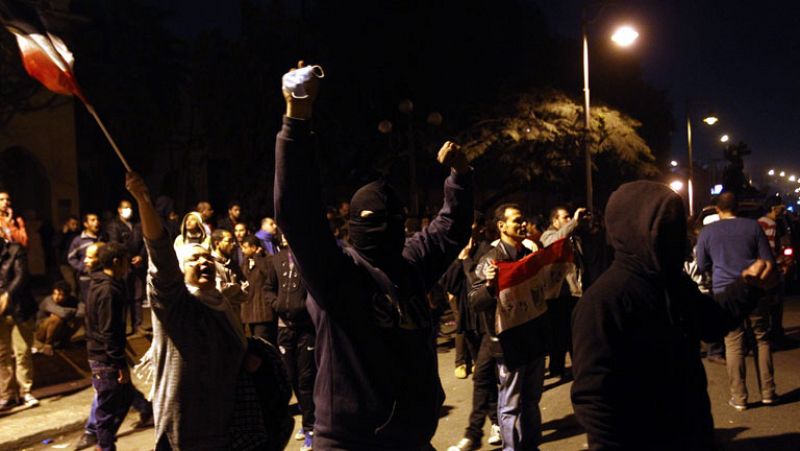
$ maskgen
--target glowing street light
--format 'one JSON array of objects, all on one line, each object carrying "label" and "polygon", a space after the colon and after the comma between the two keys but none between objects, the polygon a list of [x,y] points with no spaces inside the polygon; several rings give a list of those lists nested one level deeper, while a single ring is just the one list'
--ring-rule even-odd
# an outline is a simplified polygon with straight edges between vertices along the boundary
[{"label": "glowing street light", "polygon": [[797,179],[795,175],[790,175],[789,180],[791,182],[795,182]]},{"label": "glowing street light", "polygon": [[725,134],[720,137],[720,142],[725,143],[729,141],[729,135]]},{"label": "glowing street light", "polygon": [[703,119],[703,121],[708,125],[712,125],[716,124],[719,120],[717,117],[713,116],[709,116]]},{"label": "glowing street light", "polygon": [[773,176],[775,175],[775,173],[774,169],[770,169],[768,172],[768,175]]},{"label": "glowing street light", "polygon": [[630,26],[625,25],[618,28],[613,34],[611,38],[613,42],[622,47],[628,47],[632,45],[640,35],[635,29]]},{"label": "glowing street light", "polygon": [[[593,205],[592,158],[589,143],[589,133],[591,129],[590,91],[589,86],[589,58],[588,35],[587,31],[590,21],[587,16],[588,5],[582,8],[582,57],[584,104],[584,134],[582,142],[585,164],[586,198],[586,206],[591,210]],[[637,31],[629,26],[624,26],[617,29],[610,39],[621,47],[628,47],[632,45],[639,35]]]},{"label": "glowing street light", "polygon": [[785,177],[785,172],[783,171],[782,170],[779,174],[780,177]]},{"label": "glowing street light", "polygon": [[672,190],[676,192],[680,192],[683,188],[683,182],[679,180],[673,180],[669,185]]},{"label": "glowing street light", "polygon": [[678,162],[676,160],[672,160],[670,163],[670,164],[672,167],[676,167],[678,166]]}]

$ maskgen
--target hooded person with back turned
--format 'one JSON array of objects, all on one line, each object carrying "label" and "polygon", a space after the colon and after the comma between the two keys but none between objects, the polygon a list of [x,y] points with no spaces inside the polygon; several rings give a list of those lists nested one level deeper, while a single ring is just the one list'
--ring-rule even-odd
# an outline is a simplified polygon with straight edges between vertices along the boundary
[{"label": "hooded person with back turned", "polygon": [[715,301],[699,292],[696,285],[681,271],[684,255],[686,235],[686,218],[682,199],[664,184],[646,181],[623,184],[610,198],[606,210],[606,222],[609,241],[615,251],[614,263],[589,289],[578,304],[573,316],[574,370],[575,380],[572,389],[572,401],[577,419],[587,431],[590,450],[626,449],[649,450],[713,450],[713,426],[705,372],[700,359],[700,340],[713,341],[725,335],[753,308],[764,287],[773,282],[772,265],[764,260],[757,260]]}]

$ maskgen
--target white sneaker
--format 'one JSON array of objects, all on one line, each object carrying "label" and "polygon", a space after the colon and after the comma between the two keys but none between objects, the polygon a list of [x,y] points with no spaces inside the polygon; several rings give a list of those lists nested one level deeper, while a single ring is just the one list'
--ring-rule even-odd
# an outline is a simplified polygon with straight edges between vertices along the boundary
[{"label": "white sneaker", "polygon": [[34,397],[30,394],[26,394],[23,398],[23,404],[27,407],[31,407],[38,406],[39,404],[39,400]]},{"label": "white sneaker", "polygon": [[478,449],[478,447],[476,447],[471,439],[465,437],[460,440],[457,444],[448,448],[448,451],[472,451]]},{"label": "white sneaker", "polygon": [[303,428],[300,428],[296,433],[294,436],[294,439],[300,441],[305,439],[305,436]]},{"label": "white sneaker", "polygon": [[493,424],[491,427],[491,433],[487,441],[489,445],[498,446],[503,444],[499,425]]}]

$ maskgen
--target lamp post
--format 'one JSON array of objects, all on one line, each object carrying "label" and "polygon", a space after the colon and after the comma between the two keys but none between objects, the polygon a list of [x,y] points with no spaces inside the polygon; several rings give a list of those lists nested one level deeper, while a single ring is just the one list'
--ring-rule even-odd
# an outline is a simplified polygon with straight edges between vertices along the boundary
[{"label": "lamp post", "polygon": [[[687,138],[688,169],[687,186],[687,193],[689,208],[689,216],[694,216],[694,201],[693,178],[693,145],[691,119],[690,104],[687,99],[686,106],[686,116]],[[703,122],[710,126],[715,124],[720,120],[715,116],[711,115],[704,118]]]},{"label": "lamp post", "polygon": [[[586,13],[585,6],[582,11],[582,36],[583,58],[583,81],[584,103],[584,134],[582,143],[585,161],[586,171],[585,177],[586,183],[586,204],[589,209],[593,209],[593,187],[592,158],[589,143],[589,139],[591,128],[590,96],[589,79],[589,61],[588,38],[587,30],[589,23]],[[617,29],[611,38],[618,46],[627,47],[633,44],[639,35],[631,26],[622,26]]]}]

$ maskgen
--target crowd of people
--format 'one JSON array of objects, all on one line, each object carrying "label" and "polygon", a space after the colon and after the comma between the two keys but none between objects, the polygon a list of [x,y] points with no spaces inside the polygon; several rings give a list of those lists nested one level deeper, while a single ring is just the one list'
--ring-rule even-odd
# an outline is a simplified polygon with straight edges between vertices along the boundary
[{"label": "crowd of people", "polygon": [[[665,185],[646,181],[623,184],[610,198],[603,216],[583,208],[553,207],[547,216],[527,214],[519,204],[503,203],[487,215],[474,212],[472,169],[458,144],[446,141],[436,158],[449,169],[441,210],[418,227],[410,226],[398,195],[385,179],[369,183],[335,209],[322,206],[310,121],[320,80],[310,79],[301,98],[284,91],[287,109],[276,143],[274,218],[262,218],[256,231],[245,221],[241,203],[233,200],[216,224],[211,203],[202,201],[180,219],[163,196],[153,200],[141,176],[128,172],[125,184],[134,202],[122,200],[110,222],[91,212],[66,221],[55,242],[62,278],[38,304],[26,287],[25,223],[13,215],[9,193],[0,191],[0,409],[33,405],[31,351],[52,355],[83,327],[95,394],[85,431],[75,448],[115,449],[116,433],[131,406],[140,413],[136,427],[155,427],[155,449],[283,449],[293,434],[304,450],[430,450],[444,398],[438,371],[436,342],[443,306],[450,306],[456,322],[454,375],[461,380],[472,376],[472,406],[464,436],[449,451],[480,449],[486,418],[492,423],[487,443],[508,450],[537,450],[541,439],[540,401],[546,376],[572,381],[572,403],[592,449],[713,449],[713,426],[699,342],[724,344],[733,409],[745,410],[749,398],[744,383],[745,333],[755,333],[762,404],[778,403],[769,340],[780,326],[778,273],[784,273],[776,222],[785,212],[773,198],[760,221],[736,217],[736,196],[725,192],[717,202],[718,221],[701,229],[689,228],[682,199]],[[553,244],[566,242],[574,255],[573,266],[532,319],[498,337],[498,263],[518,261]],[[125,342],[132,333],[151,337],[152,345],[139,368],[152,378],[152,392],[146,397],[132,383]],[[285,405],[293,390],[302,415],[297,429]],[[148,308],[153,321],[143,320]]]}]

